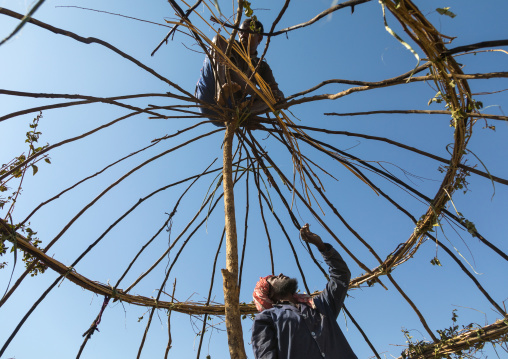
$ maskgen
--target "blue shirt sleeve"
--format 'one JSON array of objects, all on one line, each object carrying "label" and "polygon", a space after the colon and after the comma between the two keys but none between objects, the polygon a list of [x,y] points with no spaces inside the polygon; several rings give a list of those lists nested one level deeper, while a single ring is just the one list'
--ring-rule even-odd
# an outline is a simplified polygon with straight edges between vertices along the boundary
[{"label": "blue shirt sleeve", "polygon": [[256,315],[252,330],[252,345],[254,353],[254,357],[258,359],[278,359],[277,348],[278,341],[275,328],[272,317],[264,311]]},{"label": "blue shirt sleeve", "polygon": [[326,250],[321,253],[325,261],[329,267],[329,280],[324,291],[315,298],[315,300],[319,298],[323,303],[323,304],[329,308],[331,313],[332,313],[336,319],[344,302],[351,276],[351,274],[345,262],[340,255],[330,244],[326,243]]}]

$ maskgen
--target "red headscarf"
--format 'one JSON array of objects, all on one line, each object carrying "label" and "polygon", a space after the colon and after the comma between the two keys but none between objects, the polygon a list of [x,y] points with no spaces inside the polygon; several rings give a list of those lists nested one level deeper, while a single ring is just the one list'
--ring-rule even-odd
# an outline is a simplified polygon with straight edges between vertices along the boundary
[{"label": "red headscarf", "polygon": [[[270,285],[267,280],[272,277],[274,277],[273,275],[269,275],[265,277],[260,277],[260,279],[257,283],[254,290],[253,295],[254,302],[258,311],[261,312],[264,310],[269,309],[273,307],[273,302],[269,297]],[[293,296],[297,303],[303,303],[309,305],[313,308],[316,308],[313,302],[313,298],[309,295],[305,294],[294,294]]]}]

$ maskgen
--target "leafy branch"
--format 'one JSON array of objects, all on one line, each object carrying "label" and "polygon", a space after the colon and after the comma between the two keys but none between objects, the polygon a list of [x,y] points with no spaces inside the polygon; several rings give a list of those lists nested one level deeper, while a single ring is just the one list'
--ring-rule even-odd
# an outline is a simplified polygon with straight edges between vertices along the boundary
[{"label": "leafy branch", "polygon": [[[35,164],[42,160],[47,163],[51,163],[49,156],[45,155],[32,161],[25,162],[27,158],[41,151],[50,145],[36,146],[40,136],[42,134],[38,129],[39,122],[42,117],[42,112],[40,112],[29,125],[30,129],[26,134],[25,142],[29,147],[27,156],[23,153],[0,167],[0,175],[4,174],[16,167],[12,173],[0,182],[0,193],[7,192],[10,188],[7,184],[10,180],[19,179],[17,189],[13,191],[11,195],[4,197],[0,196],[0,210],[6,205],[10,204],[8,211],[5,215],[5,219],[12,218],[12,214],[17,200],[22,191],[22,186],[25,175],[28,169],[32,168],[32,175],[36,175],[39,167]],[[41,242],[36,236],[37,233],[25,224],[16,224],[18,225],[9,224],[9,232],[14,233],[19,230],[26,234],[27,241],[37,248]],[[35,276],[39,273],[43,273],[47,267],[43,262],[38,261],[36,257],[25,251],[22,259],[27,267],[34,263],[30,272],[31,276]],[[5,246],[5,242],[10,234],[2,233],[0,236],[0,256],[4,255],[9,248]],[[15,264],[16,262],[16,253],[17,247],[15,239],[10,251],[15,253]],[[5,261],[0,264],[0,269],[4,268],[7,264]]]},{"label": "leafy branch", "polygon": [[409,358],[414,359],[434,358],[435,359],[443,358],[456,359],[471,359],[486,358],[487,356],[483,351],[485,344],[490,342],[493,346],[498,345],[504,350],[508,351],[508,322],[506,318],[499,320],[492,324],[483,327],[475,323],[470,323],[466,325],[462,325],[462,329],[457,323],[457,319],[456,308],[452,312],[452,325],[442,330],[436,330],[440,337],[438,342],[432,343],[422,340],[414,340],[409,330],[403,329],[402,331],[405,337],[408,348],[401,353],[401,359]]},{"label": "leafy branch", "polygon": [[[15,178],[21,178],[16,190],[11,195],[6,198],[0,196],[0,209],[3,209],[6,204],[11,203],[11,204],[4,218],[7,218],[11,216],[15,206],[16,201],[22,190],[22,185],[25,174],[28,168],[32,168],[33,174],[34,176],[38,171],[38,167],[36,163],[44,159],[44,162],[51,163],[49,156],[45,155],[30,162],[24,163],[28,157],[41,151],[50,145],[35,147],[40,137],[41,133],[38,129],[39,120],[43,117],[41,111],[29,126],[32,129],[26,133],[26,138],[25,143],[28,143],[29,147],[28,155],[27,156],[23,153],[10,161],[6,164],[3,164],[0,169],[0,175],[2,175],[13,169],[15,169],[12,173],[0,182],[0,194],[9,190],[9,188],[6,183]],[[19,165],[23,163],[20,167]]]}]

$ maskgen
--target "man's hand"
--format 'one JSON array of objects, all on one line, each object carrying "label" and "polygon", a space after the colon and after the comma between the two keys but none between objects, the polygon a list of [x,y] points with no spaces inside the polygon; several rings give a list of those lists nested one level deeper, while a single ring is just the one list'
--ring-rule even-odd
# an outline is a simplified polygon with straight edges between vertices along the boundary
[{"label": "man's hand", "polygon": [[218,97],[217,101],[219,105],[224,106],[225,104],[225,98],[227,98],[229,94],[229,90],[233,94],[241,90],[241,86],[235,82],[230,82],[232,83],[227,83],[222,85],[221,90],[219,93],[219,97]]},{"label": "man's hand", "polygon": [[241,89],[241,87],[238,83],[234,82],[230,82],[232,83],[227,83],[223,85],[222,86],[222,90],[227,93],[230,89],[233,94]]},{"label": "man's hand", "polygon": [[309,231],[309,224],[305,224],[300,230],[300,234],[302,238],[305,242],[314,244],[320,251],[324,251],[326,248],[321,238],[317,235]]}]

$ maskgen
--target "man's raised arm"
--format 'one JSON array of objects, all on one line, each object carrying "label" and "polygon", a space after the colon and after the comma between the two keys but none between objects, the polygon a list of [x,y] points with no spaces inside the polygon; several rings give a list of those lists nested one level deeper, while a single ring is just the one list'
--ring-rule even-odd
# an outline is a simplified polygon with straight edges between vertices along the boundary
[{"label": "man's raised arm", "polygon": [[321,294],[314,299],[315,301],[321,299],[324,305],[329,307],[334,316],[337,317],[343,304],[347,292],[351,274],[345,262],[340,255],[330,244],[324,243],[319,236],[311,232],[310,232],[307,223],[300,231],[303,240],[316,246],[321,253],[325,261],[329,267],[329,280],[325,288]]}]

